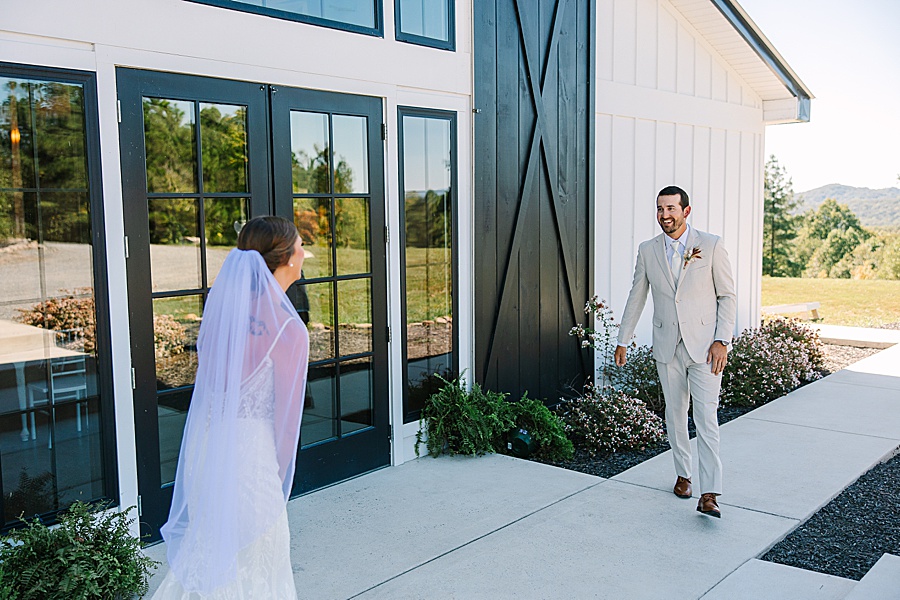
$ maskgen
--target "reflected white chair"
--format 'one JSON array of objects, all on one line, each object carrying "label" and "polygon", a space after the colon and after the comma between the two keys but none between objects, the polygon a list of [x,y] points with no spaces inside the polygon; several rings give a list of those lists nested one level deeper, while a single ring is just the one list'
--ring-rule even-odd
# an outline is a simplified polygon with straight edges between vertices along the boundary
[{"label": "reflected white chair", "polygon": [[[68,400],[77,400],[86,399],[87,389],[86,365],[84,355],[50,359],[50,375],[49,386],[47,381],[28,384],[28,409],[46,405],[55,405],[60,402]],[[76,427],[78,432],[82,432],[82,421],[81,410],[85,408],[85,418],[87,418],[85,402],[79,402],[75,404],[76,410]],[[30,412],[31,440],[36,439],[36,430],[34,412]],[[49,435],[48,447],[52,448],[52,435]]]}]

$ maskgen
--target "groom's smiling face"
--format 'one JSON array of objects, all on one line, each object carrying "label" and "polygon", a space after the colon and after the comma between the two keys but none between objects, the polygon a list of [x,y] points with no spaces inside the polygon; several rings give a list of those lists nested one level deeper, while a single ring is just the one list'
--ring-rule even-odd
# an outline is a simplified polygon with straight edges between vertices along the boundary
[{"label": "groom's smiling face", "polygon": [[689,214],[691,209],[690,206],[683,208],[680,203],[680,196],[677,194],[669,195],[659,196],[657,200],[657,219],[663,231],[671,237],[677,239],[683,232],[686,227],[685,219]]}]

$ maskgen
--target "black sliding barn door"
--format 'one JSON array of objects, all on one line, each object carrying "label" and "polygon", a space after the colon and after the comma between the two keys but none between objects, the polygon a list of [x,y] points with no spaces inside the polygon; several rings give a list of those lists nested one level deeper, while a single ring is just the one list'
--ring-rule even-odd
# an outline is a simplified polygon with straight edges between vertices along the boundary
[{"label": "black sliding barn door", "polygon": [[474,36],[475,42],[475,379],[489,388],[554,401],[570,384],[579,386],[590,371],[590,357],[567,332],[574,324],[584,321],[583,307],[590,292],[590,220],[592,152],[592,51],[593,11],[590,0],[475,0]]}]

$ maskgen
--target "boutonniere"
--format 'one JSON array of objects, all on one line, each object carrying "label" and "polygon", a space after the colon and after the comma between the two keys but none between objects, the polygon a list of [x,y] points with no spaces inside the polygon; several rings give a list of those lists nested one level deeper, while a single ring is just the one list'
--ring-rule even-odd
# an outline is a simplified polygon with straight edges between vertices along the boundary
[{"label": "boutonniere", "polygon": [[685,252],[684,257],[684,265],[685,269],[693,260],[702,259],[700,247],[694,247]]}]

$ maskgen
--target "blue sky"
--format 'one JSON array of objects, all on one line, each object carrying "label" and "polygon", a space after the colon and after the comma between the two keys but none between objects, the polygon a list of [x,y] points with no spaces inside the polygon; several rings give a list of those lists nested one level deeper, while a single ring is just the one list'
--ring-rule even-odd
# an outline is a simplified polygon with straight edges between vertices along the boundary
[{"label": "blue sky", "polygon": [[800,192],[831,183],[873,188],[900,187],[900,62],[900,0],[737,0],[812,92],[814,96],[810,123],[769,126],[766,132],[766,156],[774,154],[792,177],[794,190]]}]

